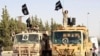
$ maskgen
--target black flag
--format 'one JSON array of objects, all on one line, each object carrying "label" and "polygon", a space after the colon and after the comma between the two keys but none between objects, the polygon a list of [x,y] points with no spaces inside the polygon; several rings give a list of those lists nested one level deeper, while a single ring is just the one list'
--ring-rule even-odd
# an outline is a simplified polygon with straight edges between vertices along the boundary
[{"label": "black flag", "polygon": [[59,0],[56,4],[55,10],[58,10],[62,8],[61,2]]},{"label": "black flag", "polygon": [[28,15],[29,14],[26,4],[23,4],[22,7],[22,11],[24,15]]}]

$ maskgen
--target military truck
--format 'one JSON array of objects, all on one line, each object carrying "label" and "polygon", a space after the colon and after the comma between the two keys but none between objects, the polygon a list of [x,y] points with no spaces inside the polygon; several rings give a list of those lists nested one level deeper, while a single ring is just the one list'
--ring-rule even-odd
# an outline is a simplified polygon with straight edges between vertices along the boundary
[{"label": "military truck", "polygon": [[13,56],[39,56],[41,55],[40,51],[41,53],[41,43],[40,45],[42,37],[42,33],[38,32],[21,32],[23,33],[16,34],[14,38],[13,49]]},{"label": "military truck", "polygon": [[66,56],[70,55],[75,56],[91,56],[92,52],[91,54],[92,43],[91,43],[89,38],[88,35],[88,31],[85,26],[75,26],[71,27],[67,27],[66,29],[64,29],[60,30],[62,29],[56,30],[53,32],[52,45],[53,45],[52,52],[53,56],[60,56],[65,55]]},{"label": "military truck", "polygon": [[76,27],[75,22],[76,22],[75,18],[70,18],[66,16],[67,17],[63,19],[67,19],[67,21],[68,21],[66,25],[65,24],[66,21],[63,21],[63,23],[64,25],[57,28],[57,30],[54,30],[52,34],[52,55],[55,56],[92,56],[92,43],[89,38],[89,33],[87,27],[86,27],[82,25],[77,25]]},{"label": "military truck", "polygon": [[[13,39],[12,37],[13,40],[14,38],[13,43],[13,56],[42,56],[51,54],[51,50],[49,42],[50,42],[49,37],[47,34],[47,31],[39,31],[39,26],[37,25],[33,27],[31,23],[31,21],[29,17],[26,21],[27,25],[27,30],[23,32],[16,34],[12,34]],[[47,53],[44,53],[45,52]]]}]

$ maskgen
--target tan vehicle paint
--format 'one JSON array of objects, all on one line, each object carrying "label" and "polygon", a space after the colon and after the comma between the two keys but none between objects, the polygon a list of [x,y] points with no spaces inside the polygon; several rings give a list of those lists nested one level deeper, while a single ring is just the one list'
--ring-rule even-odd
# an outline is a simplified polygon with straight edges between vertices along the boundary
[{"label": "tan vehicle paint", "polygon": [[40,56],[41,54],[41,44],[40,40],[42,39],[42,33],[36,32],[29,32],[25,33],[20,33],[15,35],[13,46],[13,56]]},{"label": "tan vehicle paint", "polygon": [[[84,26],[75,26],[71,27],[69,26],[64,29],[60,29],[56,30],[53,32],[53,36],[52,40],[53,42],[52,43],[53,49],[52,47],[52,52],[53,56],[63,56],[61,55],[70,56],[68,55],[73,56],[91,56],[92,54],[90,49],[92,48],[92,44],[89,39],[88,33],[88,29]],[[71,42],[72,40],[72,44]]]}]

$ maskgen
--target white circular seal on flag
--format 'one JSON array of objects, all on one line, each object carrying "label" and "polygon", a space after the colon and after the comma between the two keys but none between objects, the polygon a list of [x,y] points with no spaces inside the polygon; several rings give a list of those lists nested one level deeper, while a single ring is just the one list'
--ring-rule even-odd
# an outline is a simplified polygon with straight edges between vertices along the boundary
[{"label": "white circular seal on flag", "polygon": [[68,38],[63,38],[62,41],[63,45],[64,44],[68,43]]}]

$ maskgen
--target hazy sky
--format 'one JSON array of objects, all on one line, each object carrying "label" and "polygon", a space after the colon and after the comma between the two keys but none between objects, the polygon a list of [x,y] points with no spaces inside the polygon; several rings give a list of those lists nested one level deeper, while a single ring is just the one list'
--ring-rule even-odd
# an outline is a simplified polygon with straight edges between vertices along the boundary
[{"label": "hazy sky", "polygon": [[[23,16],[21,9],[21,6],[25,3],[26,3],[31,17],[32,15],[34,16],[36,15],[44,21],[44,22],[48,20],[50,24],[51,18],[54,18],[54,22],[55,21],[58,23],[62,24],[62,17],[63,19],[62,15],[62,11],[61,10],[57,11],[53,10],[55,9],[55,3],[59,0],[0,0],[0,16],[2,13],[2,8],[6,7],[4,6],[6,5],[10,15],[11,16],[15,18],[18,18],[16,17],[21,15]],[[79,24],[83,25],[81,24],[88,26],[90,34],[90,36],[99,36],[100,32],[100,15],[99,17],[100,13],[100,0],[61,0],[62,6],[63,4],[64,9],[69,11],[69,17],[75,17],[77,19],[77,23],[75,24]],[[28,16],[23,17],[23,22],[25,22],[25,20],[26,20]],[[91,14],[87,15],[88,11],[89,13]],[[0,18],[1,20],[1,16]]]}]

